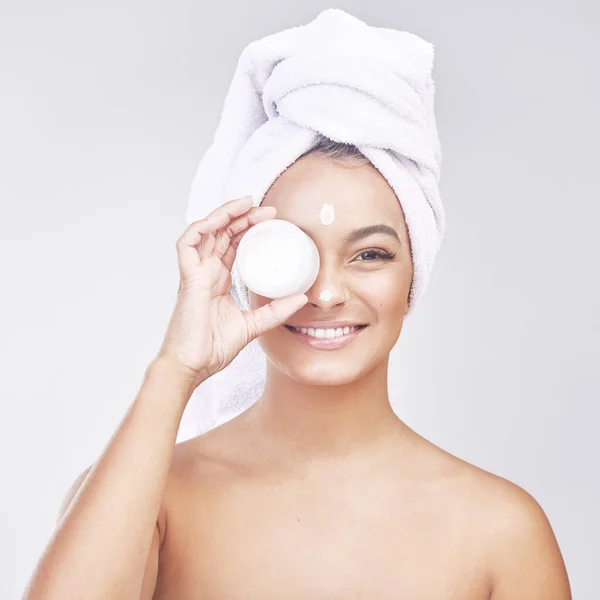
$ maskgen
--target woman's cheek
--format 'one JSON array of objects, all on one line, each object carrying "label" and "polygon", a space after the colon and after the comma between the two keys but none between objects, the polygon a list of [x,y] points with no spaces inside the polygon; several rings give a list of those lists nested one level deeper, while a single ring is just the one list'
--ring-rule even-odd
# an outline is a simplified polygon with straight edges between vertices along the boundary
[{"label": "woman's cheek", "polygon": [[362,281],[363,291],[361,295],[365,298],[369,297],[369,303],[376,308],[377,312],[382,316],[389,312],[397,315],[399,305],[407,301],[408,294],[410,287],[411,279],[404,274],[400,274],[398,270],[387,269],[378,273],[371,273],[369,278],[364,277]]}]

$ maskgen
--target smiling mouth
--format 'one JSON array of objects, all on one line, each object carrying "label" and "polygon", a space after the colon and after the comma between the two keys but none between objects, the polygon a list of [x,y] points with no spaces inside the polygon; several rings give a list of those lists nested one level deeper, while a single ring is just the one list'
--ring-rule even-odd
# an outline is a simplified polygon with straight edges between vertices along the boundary
[{"label": "smiling mouth", "polygon": [[334,329],[330,327],[327,331],[319,328],[315,329],[311,328],[304,332],[286,324],[283,325],[290,331],[296,340],[314,350],[321,351],[334,351],[348,346],[354,343],[357,339],[361,337],[362,333],[369,325],[362,325],[351,328],[345,326],[340,333],[339,328]]},{"label": "smiling mouth", "polygon": [[[334,340],[348,336],[356,332],[360,331],[368,326],[367,324],[351,327],[329,328],[305,328],[299,329],[286,324],[284,325],[290,332],[305,335],[311,339],[320,340]],[[327,331],[335,331],[336,335],[327,335]],[[342,332],[337,332],[340,328]]]}]

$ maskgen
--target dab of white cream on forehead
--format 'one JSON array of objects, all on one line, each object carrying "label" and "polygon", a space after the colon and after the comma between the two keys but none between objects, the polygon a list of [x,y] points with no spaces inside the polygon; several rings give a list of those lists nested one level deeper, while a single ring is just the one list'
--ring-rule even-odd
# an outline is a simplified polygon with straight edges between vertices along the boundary
[{"label": "dab of white cream on forehead", "polygon": [[319,299],[322,301],[329,301],[331,298],[331,292],[327,290],[323,290],[320,294]]},{"label": "dab of white cream on forehead", "polygon": [[321,210],[320,216],[320,220],[323,225],[328,225],[334,222],[335,217],[334,206],[328,203],[325,203]]}]

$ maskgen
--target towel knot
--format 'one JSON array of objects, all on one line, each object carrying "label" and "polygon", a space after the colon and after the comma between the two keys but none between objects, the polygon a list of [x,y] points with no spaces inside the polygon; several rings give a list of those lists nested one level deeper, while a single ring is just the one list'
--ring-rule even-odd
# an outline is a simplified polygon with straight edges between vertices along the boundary
[{"label": "towel knot", "polygon": [[282,118],[299,127],[317,131],[335,141],[374,147],[400,154],[429,170],[438,178],[441,165],[441,151],[435,123],[431,118],[432,87],[426,78],[419,77],[408,68],[389,70],[371,57],[359,56],[351,60],[337,53],[318,57],[314,52],[285,58],[274,67],[262,90],[262,103],[267,120]]}]

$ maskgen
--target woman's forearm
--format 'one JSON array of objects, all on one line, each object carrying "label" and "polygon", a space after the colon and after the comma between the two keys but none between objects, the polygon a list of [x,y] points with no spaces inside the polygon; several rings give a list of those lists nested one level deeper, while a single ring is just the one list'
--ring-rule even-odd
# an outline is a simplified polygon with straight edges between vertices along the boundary
[{"label": "woman's forearm", "polygon": [[131,600],[139,597],[147,559],[161,505],[177,435],[184,409],[194,388],[175,366],[158,357],[148,366],[139,392],[100,456],[95,463],[50,540],[29,582],[23,600],[63,600],[70,598],[81,600]]}]

